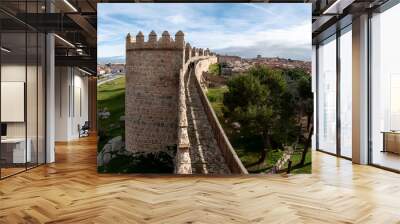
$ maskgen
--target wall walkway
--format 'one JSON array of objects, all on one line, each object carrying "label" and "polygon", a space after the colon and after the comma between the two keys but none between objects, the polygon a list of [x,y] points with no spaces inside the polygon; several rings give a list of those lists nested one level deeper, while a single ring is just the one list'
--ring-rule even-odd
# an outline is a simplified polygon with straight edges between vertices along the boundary
[{"label": "wall walkway", "polygon": [[178,145],[176,173],[185,174],[246,174],[248,173],[235,152],[223,130],[210,104],[202,87],[201,81],[203,72],[208,71],[209,64],[216,63],[216,56],[198,56],[189,59],[185,64],[181,72],[179,95],[179,112]]},{"label": "wall walkway", "polygon": [[211,127],[204,109],[202,103],[200,96],[197,90],[194,70],[190,69],[185,78],[186,101],[188,124],[188,133],[190,144],[190,154],[192,166],[192,173],[209,174],[229,174],[230,171],[220,150],[217,142],[210,127]]}]

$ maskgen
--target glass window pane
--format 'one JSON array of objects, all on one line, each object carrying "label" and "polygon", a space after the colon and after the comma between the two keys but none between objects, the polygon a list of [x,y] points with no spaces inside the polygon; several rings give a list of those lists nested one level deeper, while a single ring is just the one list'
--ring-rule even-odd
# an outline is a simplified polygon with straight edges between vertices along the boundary
[{"label": "glass window pane", "polygon": [[400,51],[400,34],[395,27],[398,27],[398,21],[400,21],[400,4],[399,4],[382,13],[374,15],[371,20],[372,30],[372,49],[371,100],[371,119],[372,123],[371,127],[372,139],[372,163],[393,169],[400,170],[400,115],[399,106],[400,84],[400,65],[398,56]]},{"label": "glass window pane", "polygon": [[320,44],[318,51],[318,114],[318,145],[319,149],[332,153],[336,153],[336,44],[335,35],[328,40],[324,43]]},{"label": "glass window pane", "polygon": [[341,135],[341,148],[341,155],[350,158],[352,157],[352,36],[351,27],[344,30],[340,38],[340,107]]},{"label": "glass window pane", "polygon": [[30,159],[29,152],[26,151],[26,131],[25,108],[26,73],[26,32],[14,33],[7,33],[3,32],[1,35],[1,48],[7,50],[1,50],[1,120],[2,128],[1,151],[1,168],[2,178],[25,170],[26,161]]},{"label": "glass window pane", "polygon": [[[45,162],[45,69],[44,69],[46,53],[45,52],[45,35],[39,32],[32,27],[28,26],[21,20],[30,19],[38,19],[38,17],[24,17],[30,12],[31,16],[35,13],[43,13],[45,9],[45,0],[36,1],[0,1],[0,7],[5,10],[17,16],[20,20],[16,19],[0,11],[0,32],[1,56],[0,60],[1,72],[1,93],[2,93],[0,110],[2,115],[1,119],[2,129],[2,140],[0,146],[0,177],[2,178],[16,173]],[[38,21],[30,21],[34,23]]]}]

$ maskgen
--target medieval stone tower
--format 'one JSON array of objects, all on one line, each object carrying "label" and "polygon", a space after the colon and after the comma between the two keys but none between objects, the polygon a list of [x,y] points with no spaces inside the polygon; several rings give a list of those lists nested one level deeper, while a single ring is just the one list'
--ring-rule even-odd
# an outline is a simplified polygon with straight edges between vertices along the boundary
[{"label": "medieval stone tower", "polygon": [[159,40],[156,33],[153,30],[149,35],[147,43],[144,39],[144,35],[140,32],[133,38],[128,34],[126,40],[126,88],[125,109],[126,149],[135,152],[146,152],[166,150],[168,146],[172,146],[176,144],[178,119],[177,115],[178,105],[178,94],[177,87],[179,83],[179,74],[185,59],[184,51],[185,45],[183,32],[177,32],[174,40],[167,31],[162,32],[162,36]]}]

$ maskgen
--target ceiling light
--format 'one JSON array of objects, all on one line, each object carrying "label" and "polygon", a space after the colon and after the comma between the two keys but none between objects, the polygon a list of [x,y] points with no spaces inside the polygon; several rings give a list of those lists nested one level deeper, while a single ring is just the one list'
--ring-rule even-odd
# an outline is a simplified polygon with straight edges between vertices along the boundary
[{"label": "ceiling light", "polygon": [[2,47],[0,48],[2,52],[3,51],[7,53],[10,53],[12,51],[6,48]]},{"label": "ceiling light", "polygon": [[346,8],[354,2],[356,0],[337,0],[325,10],[324,11],[322,14],[324,15],[335,14],[342,14],[344,9]]},{"label": "ceiling light", "polygon": [[69,2],[67,1],[69,0],[64,0],[65,4],[67,4],[74,12],[78,12],[78,10]]},{"label": "ceiling light", "polygon": [[65,43],[73,48],[75,48],[75,45],[74,45],[70,42],[60,36],[56,34],[53,35]]},{"label": "ceiling light", "polygon": [[92,74],[78,67],[78,71],[79,70],[84,73],[88,75],[92,75]]},{"label": "ceiling light", "polygon": [[322,14],[330,14],[333,12],[330,12],[334,9],[337,10],[338,2],[339,4],[340,0],[338,0],[336,1],[325,10]]},{"label": "ceiling light", "polygon": [[83,55],[83,50],[81,48],[77,48],[76,51],[78,55]]}]

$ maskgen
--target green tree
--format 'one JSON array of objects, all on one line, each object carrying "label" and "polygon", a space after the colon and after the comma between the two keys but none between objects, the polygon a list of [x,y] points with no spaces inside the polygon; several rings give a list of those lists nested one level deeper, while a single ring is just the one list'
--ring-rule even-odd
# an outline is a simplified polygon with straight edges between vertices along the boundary
[{"label": "green tree", "polygon": [[302,69],[290,69],[285,71],[285,76],[289,86],[290,86],[290,93],[292,96],[293,101],[296,112],[295,117],[297,126],[298,135],[300,139],[304,146],[300,162],[295,166],[303,166],[305,162],[306,155],[311,144],[311,140],[314,127],[312,122],[313,120],[313,95],[311,91],[311,76],[307,72]]},{"label": "green tree", "polygon": [[229,80],[227,84],[229,90],[224,95],[223,103],[225,107],[224,116],[232,122],[240,122],[240,130],[243,135],[252,136],[259,136],[262,140],[262,146],[258,149],[260,156],[256,162],[247,166],[248,167],[254,166],[262,163],[265,161],[268,150],[272,149],[273,142],[278,142],[280,146],[294,141],[293,134],[294,113],[292,103],[292,95],[288,90],[287,82],[281,70],[273,70],[263,66],[256,66],[249,70],[246,74],[235,77]]},{"label": "green tree", "polygon": [[213,75],[217,75],[218,77],[221,73],[221,65],[218,63],[213,63],[215,64],[211,64],[209,67],[209,72]]}]

